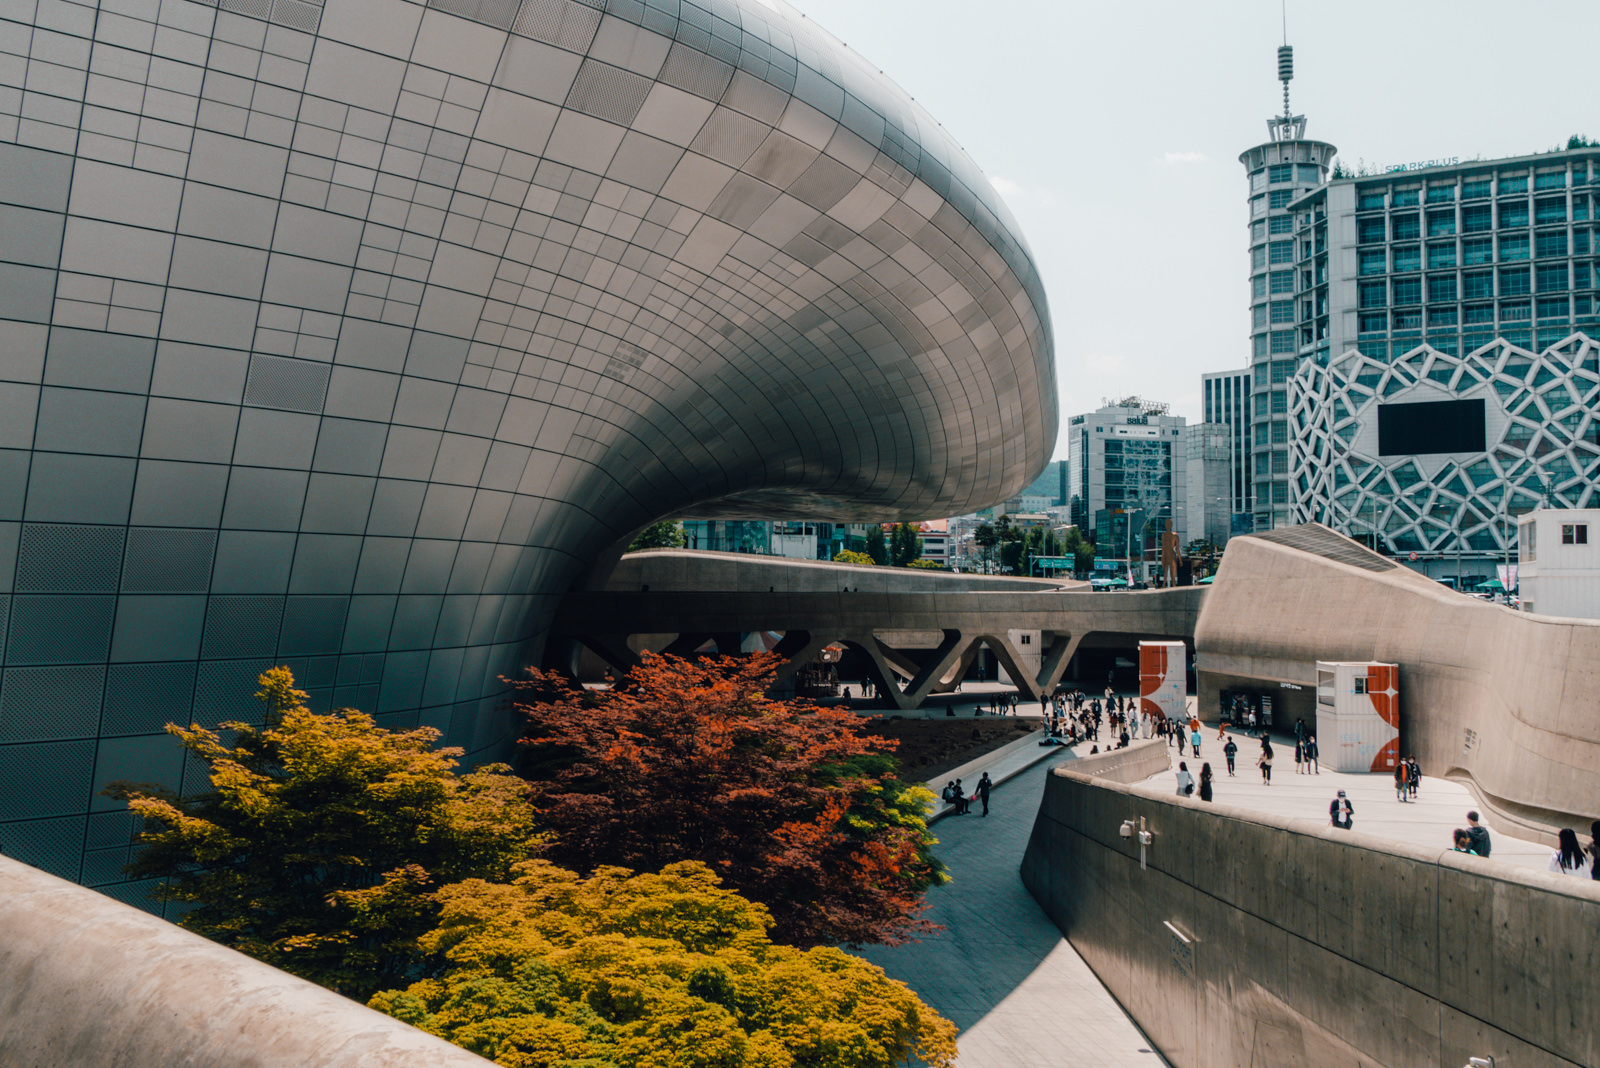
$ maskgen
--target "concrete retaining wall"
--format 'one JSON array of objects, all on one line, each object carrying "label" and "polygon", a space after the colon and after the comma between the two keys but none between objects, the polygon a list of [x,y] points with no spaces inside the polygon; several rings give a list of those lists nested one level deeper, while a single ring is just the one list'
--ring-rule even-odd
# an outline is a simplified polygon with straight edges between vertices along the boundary
[{"label": "concrete retaining wall", "polygon": [[488,1061],[350,1000],[213,943],[131,907],[0,856],[0,1065],[10,1068],[475,1068]]},{"label": "concrete retaining wall", "polygon": [[[1181,1068],[1315,1068],[1459,1066],[1487,1054],[1509,1068],[1575,1068],[1600,1064],[1600,885],[1460,854],[1415,849],[1308,821],[1281,819],[1234,807],[1161,797],[1148,787],[1117,784],[1117,774],[1087,775],[1092,759],[1052,771],[1022,869],[1025,884],[1109,989],[1172,1064]],[[1146,871],[1140,868],[1138,842],[1118,837],[1123,820],[1143,817],[1154,834]]]}]

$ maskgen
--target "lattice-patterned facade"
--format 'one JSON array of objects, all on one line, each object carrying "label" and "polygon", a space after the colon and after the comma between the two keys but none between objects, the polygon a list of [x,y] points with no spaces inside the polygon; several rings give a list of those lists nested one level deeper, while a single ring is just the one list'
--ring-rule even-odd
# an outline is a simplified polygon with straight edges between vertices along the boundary
[{"label": "lattice-patterned facade", "polygon": [[[1323,366],[1304,360],[1291,381],[1292,479],[1296,522],[1319,522],[1362,540],[1375,533],[1377,548],[1388,553],[1470,553],[1500,557],[1515,547],[1516,517],[1546,502],[1553,507],[1590,507],[1600,499],[1600,347],[1583,332],[1536,353],[1500,338],[1459,357],[1422,344],[1389,363],[1352,349]],[[1380,455],[1378,413],[1381,405],[1477,398],[1484,400],[1484,448],[1482,452]]]}]

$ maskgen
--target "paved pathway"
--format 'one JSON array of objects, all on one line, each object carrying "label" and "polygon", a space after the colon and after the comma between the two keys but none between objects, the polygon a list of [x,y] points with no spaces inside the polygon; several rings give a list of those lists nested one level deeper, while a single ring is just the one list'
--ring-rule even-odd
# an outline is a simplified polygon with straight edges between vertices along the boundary
[{"label": "paved pathway", "polygon": [[[1050,768],[1078,758],[1072,749],[1038,747],[1039,732],[929,782],[936,793],[945,779],[960,777],[970,786],[985,769],[1000,786],[993,793],[990,816],[936,814],[939,852],[951,871],[952,883],[928,893],[928,917],[946,929],[925,941],[895,948],[871,947],[860,954],[913,987],[924,1000],[957,1024],[960,1068],[1041,1068],[1069,1063],[1121,1068],[1167,1065],[1022,886],[1018,871]],[[1476,806],[1466,787],[1424,774],[1417,802],[1398,802],[1391,780],[1379,774],[1295,774],[1292,742],[1274,738],[1274,782],[1266,786],[1254,764],[1261,743],[1239,731],[1236,776],[1228,777],[1215,725],[1203,732],[1202,758],[1182,757],[1197,778],[1201,762],[1213,763],[1216,802],[1253,807],[1302,818],[1324,818],[1337,789],[1345,789],[1355,808],[1354,830],[1430,848],[1449,849],[1452,828],[1466,826],[1465,813]],[[1491,827],[1494,859],[1544,869],[1551,853],[1548,845],[1521,840]],[[1164,793],[1176,788],[1170,771],[1146,781],[1150,790]],[[1172,748],[1171,769],[1181,759]]]},{"label": "paved pathway", "polygon": [[952,882],[929,893],[928,917],[946,930],[919,943],[894,948],[872,947],[861,954],[914,988],[922,999],[957,1024],[960,1068],[1043,1068],[1071,1063],[1116,1068],[1157,1068],[1166,1064],[1023,887],[1018,872],[1049,768],[1076,758],[1069,749],[1044,749],[1029,737],[940,778],[962,777],[970,785],[984,769],[1001,785],[993,793],[990,815],[951,816],[936,823],[940,854],[950,869]]},{"label": "paved pathway", "polygon": [[[1447,850],[1452,847],[1452,830],[1467,827],[1466,812],[1478,807],[1465,785],[1423,774],[1416,802],[1399,802],[1389,775],[1337,773],[1323,768],[1320,774],[1295,774],[1293,738],[1275,734],[1272,786],[1265,786],[1255,762],[1260,752],[1260,742],[1242,731],[1232,734],[1239,747],[1235,777],[1229,778],[1215,724],[1203,729],[1202,759],[1198,761],[1190,754],[1182,758],[1198,782],[1201,763],[1210,762],[1214,773],[1214,799],[1216,803],[1245,806],[1298,818],[1328,820],[1328,807],[1339,789],[1345,789],[1353,807],[1353,830],[1432,849]],[[1549,845],[1518,839],[1491,826],[1492,858],[1544,870],[1553,848]],[[1152,789],[1175,793],[1175,778],[1170,771],[1148,781]],[[1179,758],[1176,747],[1169,750],[1172,768],[1175,772]],[[1577,828],[1581,840],[1588,841],[1587,827]]]}]

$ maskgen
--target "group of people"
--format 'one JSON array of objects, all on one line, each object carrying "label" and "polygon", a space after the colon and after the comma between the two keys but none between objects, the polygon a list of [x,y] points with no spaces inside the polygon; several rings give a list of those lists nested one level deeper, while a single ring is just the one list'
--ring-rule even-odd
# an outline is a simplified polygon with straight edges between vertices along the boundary
[{"label": "group of people", "polygon": [[1398,800],[1403,802],[1416,800],[1421,776],[1420,767],[1414,756],[1408,756],[1397,762],[1394,774],[1394,779]]},{"label": "group of people", "polygon": [[1600,880],[1600,821],[1593,821],[1591,825],[1591,840],[1587,847],[1580,846],[1576,832],[1570,828],[1562,828],[1558,834],[1558,848],[1553,852],[1548,865],[1549,871],[1581,878]]},{"label": "group of people", "polygon": [[968,814],[971,809],[971,803],[975,799],[981,803],[983,817],[988,815],[990,793],[993,785],[987,772],[984,772],[970,794],[966,793],[960,777],[949,781],[941,794],[943,800],[954,807],[955,815]]},{"label": "group of people", "polygon": [[[1182,796],[1193,796],[1196,791],[1196,781],[1188,770],[1185,761],[1180,760],[1177,773],[1177,795]],[[1210,763],[1202,763],[1198,783],[1198,795],[1201,801],[1209,802],[1213,801],[1213,775]]]}]

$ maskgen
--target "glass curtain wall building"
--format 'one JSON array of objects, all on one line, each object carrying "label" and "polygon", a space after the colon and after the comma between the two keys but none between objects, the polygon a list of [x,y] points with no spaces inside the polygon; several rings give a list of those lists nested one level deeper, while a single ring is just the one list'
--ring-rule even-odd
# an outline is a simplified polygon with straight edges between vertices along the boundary
[{"label": "glass curtain wall building", "polygon": [[1187,489],[1187,457],[1183,443],[1185,418],[1168,414],[1167,405],[1129,397],[1092,412],[1069,418],[1069,461],[1072,522],[1094,538],[1097,557],[1125,559],[1131,546],[1137,560],[1140,540],[1165,527],[1165,518],[1172,517],[1176,528],[1186,527]]},{"label": "glass curtain wall building", "polygon": [[[1538,155],[1465,163],[1450,162],[1370,176],[1339,177],[1291,203],[1299,252],[1294,269],[1315,285],[1296,298],[1306,305],[1332,308],[1324,342],[1320,318],[1312,319],[1318,334],[1290,384],[1294,514],[1376,541],[1380,550],[1435,560],[1430,570],[1447,574],[1453,555],[1505,557],[1514,549],[1515,517],[1540,504],[1583,508],[1595,502],[1600,475],[1600,429],[1594,415],[1600,388],[1596,352],[1595,188],[1600,175],[1600,148],[1578,147]],[[1323,282],[1325,257],[1316,251],[1330,233],[1335,267]]]},{"label": "glass curtain wall building", "polygon": [[1205,506],[1207,531],[1215,531],[1211,514],[1220,508],[1227,516],[1222,538],[1238,533],[1248,533],[1253,527],[1254,484],[1251,467],[1251,391],[1252,371],[1247,370],[1210,373],[1202,376],[1202,406],[1204,423],[1225,426],[1228,448],[1228,477],[1226,491],[1216,496],[1226,496],[1226,500],[1206,499]]}]

